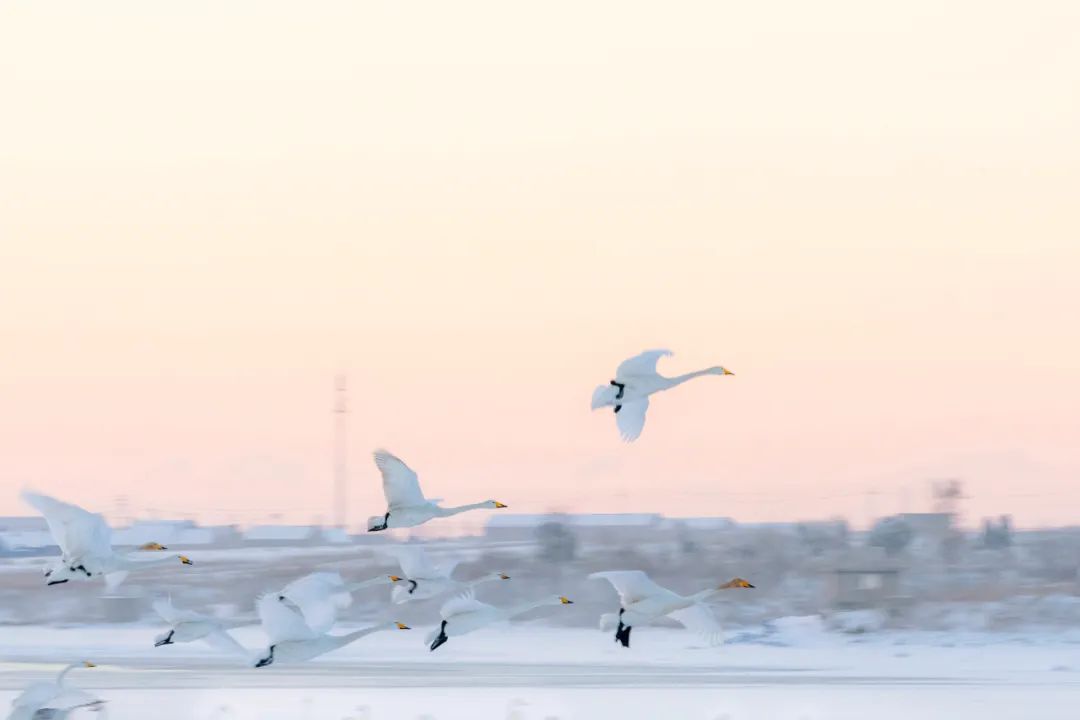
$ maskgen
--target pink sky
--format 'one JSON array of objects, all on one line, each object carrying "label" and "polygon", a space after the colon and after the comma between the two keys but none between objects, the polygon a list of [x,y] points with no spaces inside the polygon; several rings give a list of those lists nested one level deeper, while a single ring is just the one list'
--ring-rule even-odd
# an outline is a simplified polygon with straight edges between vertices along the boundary
[{"label": "pink sky", "polygon": [[[344,368],[352,386],[352,521],[383,510],[371,449],[383,444],[418,469],[429,493],[455,504],[496,497],[516,510],[657,511],[675,515],[725,514],[749,521],[928,509],[926,479],[957,475],[967,483],[964,520],[1010,511],[1022,525],[1075,523],[1080,491],[1080,213],[1080,96],[1076,91],[1080,7],[1066,0],[997,7],[967,2],[684,3],[638,11],[622,3],[324,3],[192,2],[180,4],[7,4],[0,14],[0,327],[0,514],[24,513],[17,490],[28,485],[112,514],[121,495],[133,510],[249,523],[277,514],[298,522],[329,515],[332,375]],[[723,363],[736,378],[704,378],[655,399],[643,437],[631,447],[619,442],[610,415],[588,412],[589,393],[626,357],[650,346],[676,350],[660,367],[671,374]]]}]

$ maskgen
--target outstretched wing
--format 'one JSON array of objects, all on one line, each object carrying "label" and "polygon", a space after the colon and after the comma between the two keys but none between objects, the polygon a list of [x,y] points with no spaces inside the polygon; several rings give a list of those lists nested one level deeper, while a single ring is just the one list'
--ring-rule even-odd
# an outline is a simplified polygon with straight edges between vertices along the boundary
[{"label": "outstretched wing", "polygon": [[609,571],[590,574],[588,579],[603,579],[609,581],[619,595],[621,604],[625,606],[650,597],[658,596],[670,593],[667,589],[660,586],[650,579],[643,571]]},{"label": "outstretched wing", "polygon": [[175,626],[183,622],[193,622],[210,620],[207,616],[188,610],[183,610],[175,607],[169,597],[156,599],[153,603],[152,606],[155,611],[168,625]]},{"label": "outstretched wing", "polygon": [[291,608],[279,599],[279,593],[270,593],[260,597],[256,604],[257,612],[264,630],[272,645],[280,642],[313,639],[318,636],[304,620],[301,614]]},{"label": "outstretched wing", "polygon": [[328,632],[336,622],[338,612],[350,606],[352,602],[352,596],[346,589],[340,574],[333,572],[317,572],[302,577],[288,584],[280,593],[300,611],[306,624],[317,634]]},{"label": "outstretched wing", "polygon": [[24,490],[21,495],[22,499],[41,513],[45,518],[51,534],[66,559],[93,557],[107,557],[112,553],[110,529],[101,515],[89,512],[75,505],[63,502],[49,496]]},{"label": "outstretched wing", "polygon": [[420,488],[417,474],[398,458],[385,450],[375,450],[374,460],[382,476],[384,493],[391,513],[396,508],[423,505],[426,501]]},{"label": "outstretched wing", "polygon": [[616,380],[620,381],[637,377],[655,375],[657,362],[662,357],[673,355],[670,350],[662,349],[646,350],[638,355],[623,361],[616,370]]},{"label": "outstretched wing", "polygon": [[448,599],[440,608],[440,614],[443,619],[447,620],[454,616],[467,613],[492,609],[492,606],[478,601],[470,590],[466,592]]},{"label": "outstretched wing", "polygon": [[410,545],[398,548],[396,552],[397,558],[405,578],[416,579],[442,579],[448,575],[441,572],[441,568],[435,565],[422,547]]},{"label": "outstretched wing", "polygon": [[649,404],[648,396],[637,399],[631,400],[623,404],[619,412],[615,416],[621,439],[626,442],[632,442],[639,437],[643,429]]},{"label": "outstretched wing", "polygon": [[723,644],[723,636],[722,627],[711,608],[701,603],[697,603],[686,608],[672,612],[668,616],[680,623],[690,631],[700,635],[711,648]]},{"label": "outstretched wing", "polygon": [[229,654],[238,656],[248,660],[252,654],[245,648],[227,631],[223,629],[219,629],[212,632],[202,638],[207,644],[215,650],[224,654]]}]

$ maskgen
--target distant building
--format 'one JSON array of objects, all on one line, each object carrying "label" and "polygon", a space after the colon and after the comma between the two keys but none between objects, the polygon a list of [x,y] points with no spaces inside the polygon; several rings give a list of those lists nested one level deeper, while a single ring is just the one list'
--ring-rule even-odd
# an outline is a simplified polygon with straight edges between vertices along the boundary
[{"label": "distant building", "polygon": [[902,604],[901,589],[901,566],[887,557],[875,548],[861,548],[843,554],[835,560],[829,573],[831,577],[829,605],[835,610],[853,610],[877,608],[891,610]]},{"label": "distant building", "polygon": [[350,544],[354,541],[345,530],[338,528],[325,528],[318,526],[280,525],[258,525],[250,528],[242,534],[242,540],[245,545],[278,546],[306,546]]},{"label": "distant building", "polygon": [[592,544],[617,544],[638,541],[663,530],[663,518],[660,514],[648,513],[604,514],[501,514],[490,517],[485,527],[485,537],[493,542],[535,541],[537,528],[546,523],[559,523],[571,530],[580,542]]},{"label": "distant building", "polygon": [[112,534],[113,544],[117,546],[130,546],[135,547],[151,542],[156,542],[169,547],[178,547],[208,546],[223,547],[237,544],[239,533],[234,526],[225,526],[203,527],[189,521],[139,520],[126,527],[114,530]]},{"label": "distant building", "polygon": [[44,553],[58,552],[58,548],[49,531],[47,523],[43,517],[37,516],[10,516],[0,518],[0,553],[13,554]]}]

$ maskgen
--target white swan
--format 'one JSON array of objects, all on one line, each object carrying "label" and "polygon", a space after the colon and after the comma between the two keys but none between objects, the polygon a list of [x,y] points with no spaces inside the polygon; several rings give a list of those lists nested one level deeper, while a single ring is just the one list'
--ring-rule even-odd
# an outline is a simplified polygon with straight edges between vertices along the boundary
[{"label": "white swan", "polygon": [[316,572],[302,577],[290,583],[278,593],[280,600],[288,603],[301,613],[306,623],[317,632],[328,632],[337,620],[338,612],[349,607],[352,602],[352,593],[361,589],[374,586],[394,583],[403,580],[397,575],[383,575],[361,582],[346,583],[338,572]]},{"label": "white swan", "polygon": [[342,647],[373,633],[393,628],[408,630],[408,626],[398,622],[385,623],[338,636],[317,632],[306,623],[302,615],[280,600],[277,593],[260,596],[256,607],[263,628],[270,642],[265,655],[253,663],[256,668],[266,667],[276,662],[302,662]]},{"label": "white swan", "polygon": [[[57,585],[73,580],[85,580],[104,575],[140,570],[157,565],[168,563],[191,565],[191,560],[183,555],[173,554],[149,560],[136,561],[125,555],[119,555],[112,549],[110,529],[101,515],[89,512],[75,505],[63,502],[49,496],[23,490],[21,498],[45,517],[51,534],[61,551],[61,557],[45,574],[47,585]],[[148,543],[140,549],[152,550],[165,549],[159,543]]]},{"label": "white swan", "polygon": [[398,578],[394,585],[391,596],[393,602],[397,604],[431,598],[455,591],[468,591],[485,582],[510,579],[508,575],[500,572],[490,573],[470,581],[455,580],[451,576],[458,562],[454,561],[441,564],[434,563],[421,546],[407,546],[398,549],[396,553],[404,578]]},{"label": "white swan", "polygon": [[251,662],[251,653],[238,642],[225,628],[221,623],[211,617],[187,610],[182,610],[175,607],[169,598],[160,598],[153,603],[153,608],[170,627],[168,631],[155,637],[154,647],[159,647],[171,644],[193,642],[201,639],[214,649],[227,654],[233,654]]},{"label": "white swan", "polygon": [[668,616],[701,635],[713,646],[722,642],[719,624],[704,602],[722,590],[737,588],[754,588],[752,584],[740,578],[736,578],[717,587],[704,590],[688,596],[682,596],[658,585],[642,571],[609,571],[590,574],[588,579],[604,579],[611,583],[621,598],[619,614],[603,614],[600,624],[602,630],[616,629],[615,640],[628,648],[632,626],[648,623],[663,616]]},{"label": "white swan", "polygon": [[382,476],[384,494],[387,500],[388,508],[384,516],[374,516],[369,519],[368,528],[369,532],[380,531],[390,528],[416,527],[436,517],[446,517],[474,509],[487,508],[503,508],[507,506],[495,500],[490,500],[462,506],[445,508],[438,506],[435,501],[426,499],[421,491],[417,474],[398,458],[384,450],[375,450],[374,460]]},{"label": "white swan", "polygon": [[8,716],[8,720],[35,720],[46,717],[62,717],[67,711],[79,707],[100,707],[103,701],[79,689],[66,685],[64,681],[68,673],[73,669],[82,667],[91,668],[96,667],[94,663],[87,661],[82,661],[65,666],[53,681],[43,681],[30,684],[12,702],[12,709]]},{"label": "white swan", "polygon": [[450,636],[462,635],[494,623],[507,620],[535,608],[550,605],[566,605],[574,603],[565,596],[550,596],[538,600],[524,602],[505,608],[499,608],[476,600],[471,592],[449,599],[440,609],[442,620],[440,627],[428,634],[426,641],[430,643],[430,650],[434,651],[448,640]]},{"label": "white swan", "polygon": [[613,407],[617,425],[621,438],[628,443],[636,440],[641,434],[649,404],[649,396],[674,387],[696,377],[707,375],[735,375],[731,371],[719,366],[668,378],[658,374],[656,370],[657,361],[662,357],[673,355],[669,350],[657,349],[646,351],[622,362],[617,368],[614,379],[609,384],[596,387],[592,397],[591,408],[595,410],[604,407]]}]

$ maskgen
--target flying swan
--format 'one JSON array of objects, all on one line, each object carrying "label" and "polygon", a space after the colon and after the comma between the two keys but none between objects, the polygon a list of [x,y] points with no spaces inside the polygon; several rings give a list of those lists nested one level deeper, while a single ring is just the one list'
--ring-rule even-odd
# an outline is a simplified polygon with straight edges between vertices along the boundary
[{"label": "flying swan", "polygon": [[155,647],[202,640],[211,647],[223,653],[236,655],[249,662],[253,661],[251,655],[225,628],[221,623],[210,617],[192,611],[179,609],[173,605],[170,598],[160,598],[153,603],[153,608],[170,627],[168,631],[157,636],[154,643]]},{"label": "flying swan", "polygon": [[68,673],[73,669],[82,667],[91,668],[96,667],[94,663],[87,661],[82,661],[65,666],[53,681],[43,681],[32,683],[26,687],[22,693],[13,700],[8,720],[38,720],[42,718],[54,718],[66,716],[68,712],[76,708],[99,708],[105,702],[79,689],[66,685],[64,681]]},{"label": "flying swan", "polygon": [[466,592],[483,583],[499,580],[508,580],[510,576],[500,572],[490,573],[470,581],[455,580],[451,576],[458,562],[454,561],[441,564],[435,564],[421,546],[405,546],[397,550],[396,554],[404,577],[396,579],[391,595],[392,601],[397,604],[431,598],[451,592]]},{"label": "flying swan", "polygon": [[636,440],[642,432],[649,403],[649,396],[661,391],[670,389],[696,377],[707,375],[735,375],[731,371],[719,366],[669,378],[659,375],[656,370],[657,361],[662,357],[672,355],[671,351],[663,349],[646,351],[621,363],[616,370],[615,379],[608,384],[597,387],[593,393],[591,405],[592,411],[604,407],[613,407],[617,425],[621,438],[628,443]]},{"label": "flying swan", "polygon": [[374,460],[382,476],[384,494],[387,500],[388,508],[384,516],[374,516],[369,519],[368,528],[369,532],[381,531],[390,528],[416,527],[436,517],[445,517],[475,509],[486,508],[506,508],[504,504],[494,500],[490,500],[462,506],[445,508],[438,506],[436,502],[425,498],[420,488],[417,474],[398,458],[384,450],[375,450]]},{"label": "flying swan", "polygon": [[[45,517],[51,534],[61,551],[61,557],[45,572],[46,584],[50,586],[65,583],[71,580],[87,580],[95,577],[141,570],[157,565],[168,563],[191,565],[191,560],[183,555],[173,554],[149,560],[136,561],[125,555],[117,554],[112,547],[110,529],[101,515],[89,512],[75,505],[66,503],[49,496],[24,490],[20,497]],[[140,550],[165,550],[164,546],[156,543],[146,543]]]},{"label": "flying swan", "polygon": [[319,633],[328,632],[336,621],[338,612],[351,606],[353,592],[369,587],[391,584],[403,580],[397,575],[381,575],[371,579],[359,582],[346,583],[338,572],[316,572],[302,577],[290,583],[278,593],[279,600],[285,602],[300,613],[309,627]]},{"label": "flying swan", "polygon": [[609,571],[590,574],[588,579],[603,579],[609,581],[620,596],[620,609],[618,614],[604,614],[601,618],[600,626],[603,631],[616,630],[615,641],[629,648],[630,634],[633,626],[651,622],[666,615],[679,622],[689,629],[702,635],[710,645],[719,645],[722,641],[721,628],[713,613],[704,603],[714,595],[723,590],[737,588],[754,588],[748,581],[736,578],[715,588],[710,588],[688,596],[682,596],[658,585],[642,571]]},{"label": "flying swan", "polygon": [[449,637],[466,634],[496,622],[504,621],[538,607],[552,605],[566,605],[574,603],[565,596],[550,596],[538,600],[524,602],[505,608],[499,608],[476,600],[471,592],[449,599],[440,609],[442,620],[440,627],[430,633],[426,639],[432,652],[445,643]]},{"label": "flying swan", "polygon": [[335,650],[376,632],[393,628],[408,630],[408,626],[398,622],[390,622],[335,636],[319,632],[308,625],[301,614],[279,599],[278,593],[270,593],[259,598],[256,607],[262,626],[269,640],[269,645],[265,655],[259,658],[253,665],[257,668],[265,667],[277,662],[302,662]]}]

